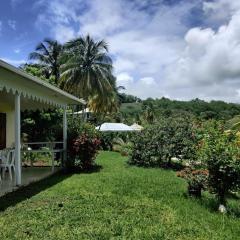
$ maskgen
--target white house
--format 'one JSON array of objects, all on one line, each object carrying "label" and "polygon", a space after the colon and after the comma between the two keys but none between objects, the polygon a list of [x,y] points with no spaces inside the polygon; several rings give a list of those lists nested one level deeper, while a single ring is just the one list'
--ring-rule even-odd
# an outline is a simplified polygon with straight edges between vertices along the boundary
[{"label": "white house", "polygon": [[35,110],[40,109],[59,108],[63,108],[63,142],[65,154],[67,149],[67,124],[66,109],[71,105],[76,105],[85,104],[84,101],[71,95],[48,83],[30,75],[19,69],[0,60],[0,150],[4,148],[14,146],[15,148],[16,185],[21,185],[22,181],[21,180],[22,173],[21,164],[21,124],[20,126],[21,118],[21,111],[28,109]]}]

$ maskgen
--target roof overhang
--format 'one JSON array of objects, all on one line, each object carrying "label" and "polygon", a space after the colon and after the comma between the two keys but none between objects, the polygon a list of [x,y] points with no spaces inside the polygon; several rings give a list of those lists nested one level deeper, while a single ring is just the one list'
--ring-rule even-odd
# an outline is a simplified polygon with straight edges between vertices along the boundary
[{"label": "roof overhang", "polygon": [[84,100],[76,97],[48,83],[33,76],[28,74],[20,69],[13,66],[1,60],[0,61],[0,92],[3,91],[14,94],[18,93],[25,98],[35,101],[39,103],[53,106],[60,106],[79,105],[86,104]]}]

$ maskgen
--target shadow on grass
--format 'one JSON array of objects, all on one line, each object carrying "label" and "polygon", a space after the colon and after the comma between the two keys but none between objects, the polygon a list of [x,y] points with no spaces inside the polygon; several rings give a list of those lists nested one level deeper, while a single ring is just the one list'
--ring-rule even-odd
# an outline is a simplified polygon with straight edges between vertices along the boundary
[{"label": "shadow on grass", "polygon": [[68,171],[64,170],[60,172],[54,174],[46,178],[36,182],[29,184],[30,185],[20,187],[20,188],[1,197],[0,198],[0,212],[4,211],[5,210],[9,207],[15,206],[17,204],[39,193],[44,190],[53,186],[61,182],[70,177],[74,174],[78,174],[85,173],[89,174],[99,172],[102,168],[102,166],[98,165],[94,165],[96,166],[91,167],[91,169],[85,170],[80,170]]},{"label": "shadow on grass", "polygon": [[179,171],[184,169],[186,167],[180,162],[175,162],[168,164],[169,163],[164,163],[157,165],[146,166],[139,164],[135,164],[130,162],[126,162],[125,166],[128,167],[135,167],[147,169],[162,169],[172,171]]},{"label": "shadow on grass", "polygon": [[[186,193],[184,193],[184,197],[190,199],[197,202],[197,203],[205,208],[212,213],[217,213],[221,214],[218,211],[219,204],[216,198],[208,193],[204,194],[201,198],[198,198],[190,196]],[[240,207],[236,200],[239,200],[239,198],[233,195],[229,195],[231,196],[228,196],[227,213],[228,216],[236,218],[240,218]],[[236,201],[230,201],[230,199],[234,199]]]},{"label": "shadow on grass", "polygon": [[82,170],[84,169],[73,167],[75,168],[69,168],[67,171],[67,173],[72,174],[77,174],[86,173],[88,174],[100,172],[102,170],[102,166],[100,165],[95,165],[93,166],[89,167],[91,168],[86,169]]},{"label": "shadow on grass", "polygon": [[20,188],[1,197],[0,198],[0,212],[5,210],[9,207],[15,206],[17,204],[25,200],[54,185],[60,182],[61,182],[72,175],[73,174],[68,174],[61,172],[59,172],[39,181],[29,184],[30,185],[20,187]]}]

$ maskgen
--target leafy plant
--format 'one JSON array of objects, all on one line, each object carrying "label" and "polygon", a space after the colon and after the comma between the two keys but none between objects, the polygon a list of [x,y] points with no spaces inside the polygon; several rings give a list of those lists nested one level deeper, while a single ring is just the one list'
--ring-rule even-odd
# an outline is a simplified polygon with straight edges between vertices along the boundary
[{"label": "leafy plant", "polygon": [[94,161],[96,157],[100,144],[100,140],[97,138],[92,138],[88,135],[86,134],[81,135],[81,136],[74,140],[72,148],[72,153],[71,155],[75,157],[75,166],[77,166],[84,170],[88,170],[92,168],[94,165]]},{"label": "leafy plant", "polygon": [[215,121],[213,121],[208,124],[206,133],[203,139],[199,153],[200,158],[205,164],[209,172],[209,177],[208,182],[210,190],[212,193],[216,194],[220,204],[225,205],[227,204],[226,198],[227,194],[231,191],[236,191],[240,189],[240,149],[238,143],[237,135],[233,132],[225,132],[222,124]]},{"label": "leafy plant", "polygon": [[115,151],[121,153],[122,156],[129,156],[132,150],[132,143],[129,141],[125,141],[121,138],[120,137],[113,139],[113,151]]},{"label": "leafy plant", "polygon": [[183,159],[194,159],[196,151],[196,147],[195,143],[197,140],[197,134],[195,134],[195,126],[186,118],[169,118],[161,122],[161,123],[149,126],[139,133],[133,140],[133,150],[129,162],[131,164],[148,167],[157,167],[166,166],[171,167],[172,163],[171,161],[173,157],[177,158],[180,162]]},{"label": "leafy plant", "polygon": [[178,172],[177,171],[177,176],[183,178],[187,181],[188,185],[188,194],[196,197],[201,197],[201,191],[207,188],[208,172],[207,170],[198,170],[192,169],[188,167]]},{"label": "leafy plant", "polygon": [[58,85],[58,81],[60,76],[60,57],[62,53],[63,49],[63,47],[60,43],[55,40],[45,38],[43,42],[40,43],[36,46],[35,51],[29,54],[29,58],[32,60],[36,60],[41,66],[42,67],[42,71],[47,79],[49,79],[52,75],[54,78],[55,84]]},{"label": "leafy plant", "polygon": [[90,124],[86,123],[87,124],[73,124],[72,122],[71,127],[69,130],[70,132],[68,140],[69,158],[68,157],[67,167],[71,169],[78,169],[87,170],[91,169],[94,165],[94,161],[99,150],[101,141],[100,140],[98,131],[96,131],[94,126]]}]

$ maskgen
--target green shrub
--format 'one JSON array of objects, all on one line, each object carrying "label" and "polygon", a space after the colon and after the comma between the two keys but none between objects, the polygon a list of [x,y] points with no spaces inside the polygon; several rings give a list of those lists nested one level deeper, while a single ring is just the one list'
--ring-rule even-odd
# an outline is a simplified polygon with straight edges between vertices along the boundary
[{"label": "green shrub", "polygon": [[134,165],[146,167],[158,167],[162,164],[163,160],[162,158],[163,152],[162,154],[164,142],[163,141],[163,133],[159,125],[155,125],[157,126],[150,126],[142,131],[136,134],[135,138],[133,138],[133,148],[128,163]]},{"label": "green shrub", "polygon": [[215,121],[211,121],[208,125],[205,135],[201,143],[201,147],[199,151],[199,155],[200,159],[204,162],[209,172],[209,177],[208,182],[209,186],[209,190],[217,196],[219,203],[225,205],[226,203],[226,198],[227,194],[231,191],[236,191],[240,189],[240,149],[238,143],[237,135],[233,132],[224,132],[224,128],[223,125]]},{"label": "green shrub", "polygon": [[207,188],[208,172],[207,170],[203,170],[199,169],[196,170],[189,167],[188,167],[184,169],[178,172],[177,171],[177,176],[183,178],[187,181],[188,185],[188,194],[192,196],[199,197],[201,197],[201,192]]},{"label": "green shrub", "polygon": [[183,159],[194,159],[196,151],[196,146],[197,136],[195,133],[195,126],[190,122],[188,118],[169,118],[159,123],[148,127],[136,135],[133,139],[133,149],[129,161],[130,164],[147,167],[157,167],[166,166],[171,167],[171,160],[174,156],[180,161]]},{"label": "green shrub", "polygon": [[112,150],[118,152],[123,156],[129,156],[132,150],[132,142],[128,141],[125,142],[122,138],[118,137],[119,138],[114,138],[113,141],[113,146]]},{"label": "green shrub", "polygon": [[114,152],[114,145],[117,145],[113,142],[117,139],[122,139],[124,143],[128,142],[131,142],[132,136],[136,135],[135,134],[135,132],[102,132],[100,133],[101,143],[101,148],[104,150],[111,151],[113,150]]},{"label": "green shrub", "polygon": [[100,147],[100,142],[99,133],[96,129],[95,131],[95,126],[94,126],[90,124],[87,123],[83,124],[75,124],[77,125],[72,124],[72,125],[68,139],[68,158],[67,165],[68,169],[73,170],[79,169],[82,170],[90,170],[95,164],[95,159],[97,154]]}]

